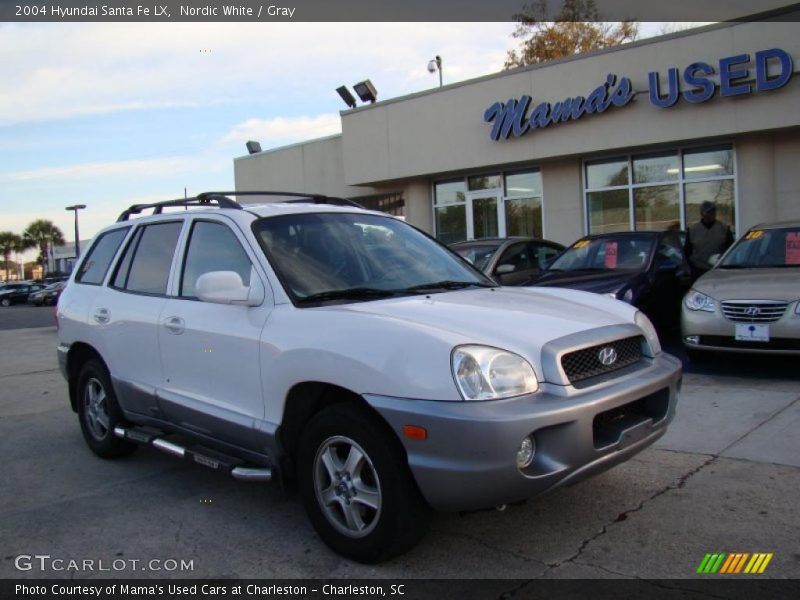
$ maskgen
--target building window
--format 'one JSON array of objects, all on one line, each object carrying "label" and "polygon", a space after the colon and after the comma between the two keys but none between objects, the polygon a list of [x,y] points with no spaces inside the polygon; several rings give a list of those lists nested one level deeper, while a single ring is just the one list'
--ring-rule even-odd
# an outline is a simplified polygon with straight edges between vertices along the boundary
[{"label": "building window", "polygon": [[386,213],[393,216],[402,217],[404,216],[405,201],[401,192],[390,192],[388,193],[377,194],[354,197],[349,198],[360,204],[367,209]]},{"label": "building window", "polygon": [[445,244],[471,239],[517,236],[541,237],[543,232],[542,221],[542,181],[539,169],[515,172],[483,174],[436,183],[434,187],[434,213],[437,238]]},{"label": "building window", "polygon": [[444,182],[436,184],[435,189],[434,209],[435,213],[435,223],[437,238],[445,244],[449,244],[467,239],[467,228],[466,185],[464,180]]},{"label": "building window", "polygon": [[506,236],[543,237],[542,200],[543,194],[541,173],[538,170],[505,174],[505,208]]},{"label": "building window", "polygon": [[719,146],[710,148],[697,148],[639,155],[586,162],[584,177],[589,234],[634,230],[658,230],[683,228],[700,219],[699,208],[701,203],[707,200],[715,202],[719,219],[735,228],[735,188],[734,155],[732,146]]}]

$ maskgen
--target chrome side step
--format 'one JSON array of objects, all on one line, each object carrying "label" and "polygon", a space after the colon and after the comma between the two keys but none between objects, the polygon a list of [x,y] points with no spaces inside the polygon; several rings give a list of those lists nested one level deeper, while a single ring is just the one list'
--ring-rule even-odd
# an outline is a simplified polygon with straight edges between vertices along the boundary
[{"label": "chrome side step", "polygon": [[273,469],[268,467],[250,467],[245,465],[243,461],[206,448],[198,447],[184,447],[160,437],[162,433],[154,429],[143,427],[126,428],[118,426],[114,428],[114,435],[122,439],[149,446],[166,453],[228,474],[238,480],[256,482],[268,482],[272,480],[273,474]]}]

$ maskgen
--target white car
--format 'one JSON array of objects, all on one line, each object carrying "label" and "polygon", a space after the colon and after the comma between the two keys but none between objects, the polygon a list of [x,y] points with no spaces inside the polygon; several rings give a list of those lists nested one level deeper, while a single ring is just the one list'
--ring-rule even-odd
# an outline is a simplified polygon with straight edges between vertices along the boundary
[{"label": "white car", "polygon": [[[649,319],[627,304],[590,293],[556,288],[501,288],[432,238],[392,216],[363,210],[347,201],[314,196],[262,205],[241,205],[222,193],[207,193],[192,199],[132,207],[96,236],[58,302],[59,359],[86,442],[101,457],[121,456],[144,444],[249,481],[296,477],[310,519],[321,538],[339,553],[362,562],[378,562],[408,550],[423,536],[429,508],[446,511],[482,509],[520,501],[603,470],[633,456],[662,436],[674,414],[681,378],[680,361],[663,352]],[[165,212],[166,207],[199,206],[200,210]],[[131,219],[148,207],[156,214]]]}]

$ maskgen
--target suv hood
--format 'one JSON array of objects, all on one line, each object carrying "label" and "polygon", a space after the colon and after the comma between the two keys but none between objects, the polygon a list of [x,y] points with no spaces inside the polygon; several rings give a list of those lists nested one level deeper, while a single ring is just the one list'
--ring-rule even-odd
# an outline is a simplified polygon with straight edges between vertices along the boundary
[{"label": "suv hood", "polygon": [[698,279],[693,286],[695,290],[705,293],[719,301],[730,300],[769,300],[792,301],[800,298],[800,268],[789,268],[765,269],[761,268],[741,269],[727,269],[715,268]]},{"label": "suv hood", "polygon": [[508,288],[465,290],[398,298],[330,307],[326,309],[354,313],[366,313],[387,318],[412,322],[447,333],[454,344],[477,343],[499,347],[538,360],[539,351],[544,344],[560,337],[595,328],[634,322],[635,309],[624,303],[590,293],[566,289],[520,288]]}]

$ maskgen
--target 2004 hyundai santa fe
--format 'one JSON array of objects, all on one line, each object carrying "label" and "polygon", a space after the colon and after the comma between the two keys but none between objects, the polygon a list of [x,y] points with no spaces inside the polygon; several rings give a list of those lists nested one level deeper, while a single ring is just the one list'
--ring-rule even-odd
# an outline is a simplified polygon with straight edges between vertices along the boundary
[{"label": "2004 hyundai santa fe", "polygon": [[[102,458],[123,456],[142,443],[247,480],[295,477],[310,519],[321,538],[339,553],[359,561],[379,562],[411,548],[424,533],[429,508],[445,511],[481,509],[524,500],[624,461],[659,439],[673,416],[681,379],[680,361],[662,352],[656,332],[646,316],[624,303],[591,293],[555,288],[502,288],[432,238],[394,217],[361,209],[348,201],[316,196],[258,205],[236,203],[228,193],[209,193],[185,200],[131,207],[95,238],[58,302],[59,359],[86,442]],[[163,211],[164,207],[199,206],[198,210]],[[155,214],[130,220],[147,208]],[[265,198],[275,193],[247,192]]]}]

